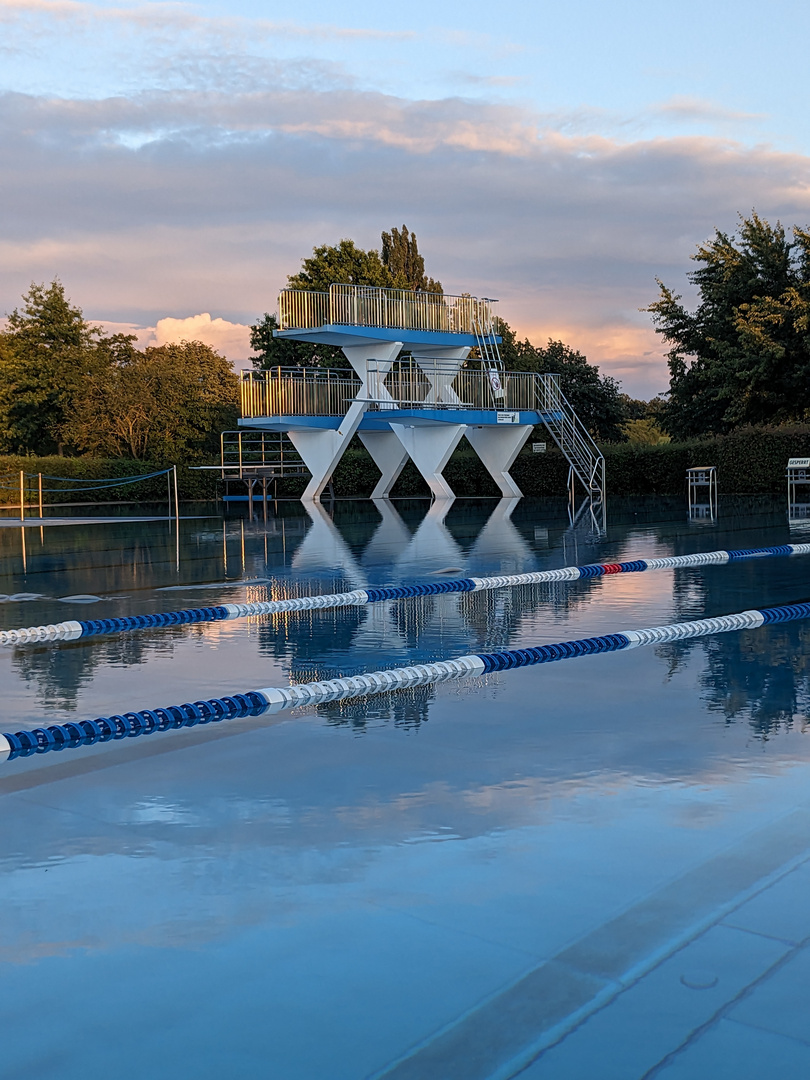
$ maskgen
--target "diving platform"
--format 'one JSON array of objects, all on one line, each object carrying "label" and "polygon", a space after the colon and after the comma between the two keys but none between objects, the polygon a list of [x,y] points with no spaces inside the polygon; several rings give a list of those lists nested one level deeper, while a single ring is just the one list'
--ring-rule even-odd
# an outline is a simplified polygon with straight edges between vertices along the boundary
[{"label": "diving platform", "polygon": [[344,369],[310,366],[241,372],[241,427],[286,434],[311,475],[303,500],[318,501],[350,441],[357,434],[382,474],[371,497],[387,498],[409,457],[425,479],[434,498],[455,497],[442,472],[462,438],[466,437],[505,498],[522,495],[508,471],[535,426],[544,425],[569,462],[569,486],[578,480],[591,498],[604,498],[604,458],[561,391],[558,376],[503,371],[491,299],[334,284],[327,293],[285,289],[279,296],[280,327],[275,337],[340,346],[350,366]]}]

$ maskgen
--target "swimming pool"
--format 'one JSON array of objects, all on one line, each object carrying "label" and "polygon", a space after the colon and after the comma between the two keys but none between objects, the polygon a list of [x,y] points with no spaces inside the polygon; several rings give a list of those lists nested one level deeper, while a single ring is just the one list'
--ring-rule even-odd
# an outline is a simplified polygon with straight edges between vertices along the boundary
[{"label": "swimming pool", "polygon": [[[810,841],[807,624],[797,623],[503,673],[381,696],[7,762],[0,771],[4,978],[0,987],[8,1076],[391,1078],[635,1076],[746,1076],[761,1059],[802,1077],[810,1060],[810,1025],[779,1003],[798,996],[810,920],[800,913]],[[3,628],[421,581],[452,571],[474,576],[796,541],[778,499],[725,499],[717,524],[690,525],[681,499],[611,501],[606,534],[585,517],[572,527],[562,501],[336,504],[332,514],[281,503],[268,521],[223,518],[202,506],[176,529],[165,520],[26,529],[0,529]],[[470,593],[428,596],[358,608],[304,612],[3,650],[2,731],[57,722],[484,651],[535,645],[809,599],[810,558],[796,557]]]}]

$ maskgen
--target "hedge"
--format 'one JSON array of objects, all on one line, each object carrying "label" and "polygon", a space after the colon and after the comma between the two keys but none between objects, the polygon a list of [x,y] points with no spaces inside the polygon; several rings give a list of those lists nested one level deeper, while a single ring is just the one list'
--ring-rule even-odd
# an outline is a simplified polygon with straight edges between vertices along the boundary
[{"label": "hedge", "polygon": [[[67,457],[52,456],[42,457],[13,456],[0,456],[0,475],[2,482],[0,489],[0,504],[19,504],[19,474],[21,469],[28,474],[27,504],[36,503],[37,479],[30,474],[42,473],[53,476],[84,480],[118,478],[148,474],[167,467],[167,463],[154,463],[115,458]],[[44,494],[43,503],[126,502],[166,502],[168,497],[166,476],[160,476],[149,480],[104,490],[83,493],[71,484],[66,484],[64,492]],[[190,471],[186,466],[178,465],[178,487],[182,498],[205,500],[215,498],[217,493],[216,473]],[[43,480],[43,488],[59,488],[59,481]]]},{"label": "hedge", "polygon": [[[786,427],[741,429],[727,436],[654,446],[635,444],[605,444],[602,448],[605,455],[608,492],[613,495],[683,494],[687,467],[716,465],[720,493],[739,494],[783,492],[786,483],[785,472],[789,457],[810,456],[810,424]],[[154,471],[166,465],[121,459],[0,456],[0,474],[13,484],[20,471],[86,479],[135,475]],[[526,496],[559,495],[565,493],[568,465],[562,454],[552,446],[548,434],[538,429],[536,437],[550,444],[547,454],[533,454],[530,441],[515,462],[510,472]],[[460,496],[497,496],[495,483],[464,439],[448,464],[444,474],[453,490]],[[346,452],[333,477],[334,494],[339,497],[368,497],[379,475],[364,448],[356,441]],[[166,497],[166,478],[160,477],[140,484],[88,494],[87,498],[102,501],[163,501]],[[180,465],[177,472],[182,499],[214,499],[219,488],[216,472],[197,472]],[[428,495],[428,487],[411,462],[407,463],[394,489],[395,496]],[[287,477],[278,482],[279,497],[299,497],[307,483],[305,477]],[[0,503],[18,503],[18,489],[0,490]],[[83,501],[79,495],[48,495],[45,501]]]}]

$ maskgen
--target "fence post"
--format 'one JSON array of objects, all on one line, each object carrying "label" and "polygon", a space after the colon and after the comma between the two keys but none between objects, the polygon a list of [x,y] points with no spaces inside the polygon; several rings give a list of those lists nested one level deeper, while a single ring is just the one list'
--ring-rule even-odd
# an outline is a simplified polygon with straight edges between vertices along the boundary
[{"label": "fence post", "polygon": [[177,467],[175,464],[173,468],[174,496],[175,514],[176,520],[179,525],[179,501],[178,490]]},{"label": "fence post", "polygon": [[20,501],[21,517],[21,521],[24,521],[25,506],[24,499],[24,471],[20,469]]},{"label": "fence post", "polygon": [[43,510],[42,487],[42,474],[41,471],[38,475],[38,490],[39,512],[40,520],[43,520]]}]

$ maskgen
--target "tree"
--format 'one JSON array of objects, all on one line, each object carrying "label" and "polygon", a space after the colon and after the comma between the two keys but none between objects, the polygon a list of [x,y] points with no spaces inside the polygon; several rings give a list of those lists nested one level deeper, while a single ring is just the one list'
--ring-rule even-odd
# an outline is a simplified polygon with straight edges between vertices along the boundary
[{"label": "tree", "polygon": [[443,293],[442,283],[426,276],[423,256],[419,254],[416,235],[403,225],[401,231],[394,227],[390,233],[384,231],[381,235],[381,262],[388,270],[393,280],[395,287],[405,289],[435,293]]},{"label": "tree", "polygon": [[[288,288],[308,291],[327,292],[331,284],[341,284],[442,292],[441,283],[426,276],[423,257],[419,254],[416,236],[404,225],[381,234],[382,251],[360,249],[351,239],[343,239],[335,246],[325,245],[314,248],[311,256],[303,260],[301,270],[287,279]],[[265,313],[251,328],[251,348],[254,352],[253,363],[256,368],[320,366],[325,367],[345,367],[347,363],[340,347],[275,338],[272,332],[280,327],[276,314]]]},{"label": "tree", "polygon": [[561,390],[594,438],[610,441],[625,441],[621,425],[627,419],[619,383],[609,376],[600,376],[598,366],[589,363],[584,355],[559,341],[549,340],[545,348],[532,345],[528,340],[518,341],[515,333],[504,320],[497,319],[496,330],[503,340],[500,350],[506,370],[535,372],[539,374],[559,374]]},{"label": "tree", "polygon": [[61,453],[66,440],[65,427],[70,415],[72,403],[87,376],[100,376],[110,368],[119,352],[129,346],[126,336],[104,337],[101,328],[89,325],[80,308],[71,306],[60,281],[54,280],[48,287],[34,283],[23,297],[22,307],[11,312],[0,353],[0,444],[7,451],[18,453]]},{"label": "tree", "polygon": [[198,341],[148,348],[142,352],[131,349],[118,357],[113,367],[101,377],[89,377],[74,405],[68,430],[72,440],[79,449],[102,455],[123,456],[154,461],[198,461],[219,452],[219,432],[235,425],[238,414],[238,381],[228,361],[208,346]]},{"label": "tree", "polygon": [[686,311],[681,297],[659,281],[659,299],[648,307],[657,331],[669,345],[670,392],[663,419],[667,430],[676,436],[727,432],[742,425],[787,422],[807,419],[810,409],[810,232],[795,226],[791,241],[779,221],[774,227],[754,212],[750,218],[740,218],[739,237],[719,231],[691,257],[700,267],[687,276],[698,289],[700,300],[695,312]]},{"label": "tree", "polygon": [[324,245],[313,249],[313,256],[302,260],[302,268],[297,274],[288,276],[288,288],[312,291],[328,291],[330,285],[336,283],[382,287],[393,287],[394,280],[388,268],[383,264],[379,252],[373,249],[368,251],[358,248],[351,239],[342,239],[336,246]]},{"label": "tree", "polygon": [[275,314],[265,313],[262,319],[250,326],[250,342],[253,353],[252,361],[255,368],[260,370],[275,367],[299,367],[310,366],[333,367],[346,367],[348,363],[340,347],[273,337],[273,331],[278,329],[278,320]]},{"label": "tree", "polygon": [[671,439],[651,417],[630,419],[621,425],[622,432],[630,444],[657,445],[669,443]]}]

